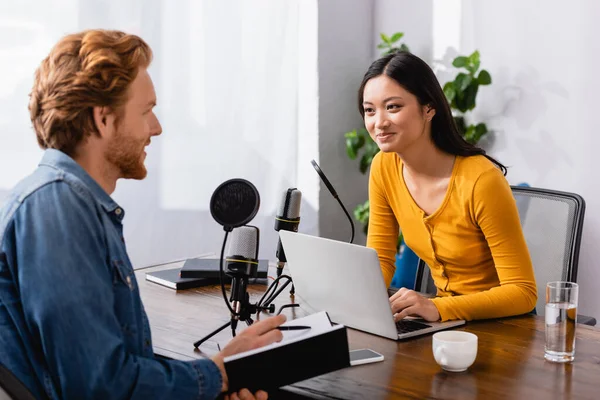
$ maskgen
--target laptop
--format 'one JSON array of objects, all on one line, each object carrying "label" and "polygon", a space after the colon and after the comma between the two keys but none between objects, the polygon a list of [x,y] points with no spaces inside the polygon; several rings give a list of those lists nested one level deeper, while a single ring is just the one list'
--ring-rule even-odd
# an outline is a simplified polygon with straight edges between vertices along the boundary
[{"label": "laptop", "polygon": [[428,322],[419,318],[406,318],[396,323],[394,319],[376,251],[371,248],[294,232],[281,230],[279,233],[297,296],[301,298],[303,305],[314,311],[326,311],[332,321],[352,328],[395,340],[409,338],[459,326],[465,324],[464,320],[441,322]]}]

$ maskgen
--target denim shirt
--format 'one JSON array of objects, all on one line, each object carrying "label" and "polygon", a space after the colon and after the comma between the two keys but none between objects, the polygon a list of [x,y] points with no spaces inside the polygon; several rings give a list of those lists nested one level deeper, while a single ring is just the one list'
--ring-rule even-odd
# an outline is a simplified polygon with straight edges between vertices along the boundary
[{"label": "denim shirt", "polygon": [[47,149],[37,169],[14,188],[0,211],[0,361],[26,385],[36,398],[89,399],[208,399],[217,397],[223,384],[219,368],[209,358],[187,362],[154,358],[149,323],[140,298],[136,278],[124,245],[122,221],[125,212],[75,161],[60,151]]}]

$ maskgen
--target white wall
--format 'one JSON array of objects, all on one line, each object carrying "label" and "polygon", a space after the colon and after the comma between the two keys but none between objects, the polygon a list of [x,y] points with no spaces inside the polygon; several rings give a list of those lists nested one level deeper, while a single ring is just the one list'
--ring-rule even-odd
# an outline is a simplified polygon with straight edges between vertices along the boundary
[{"label": "white wall", "polygon": [[373,51],[372,53],[373,59],[380,57],[380,51],[376,46],[381,42],[380,33],[384,33],[389,36],[396,32],[404,32],[404,37],[400,40],[409,46],[410,51],[428,62],[432,60],[433,42],[432,37],[433,33],[432,20],[432,14],[433,0],[421,0],[417,2],[413,0],[375,0],[374,4],[373,33]]},{"label": "white wall", "polygon": [[[328,178],[351,215],[355,206],[368,199],[368,176],[360,174],[358,160],[350,160],[346,154],[344,132],[364,126],[357,108],[357,91],[363,76],[372,60],[372,22],[373,2],[369,0],[320,0],[318,4],[319,18],[318,40],[319,98],[319,140],[320,166]],[[320,236],[341,240],[349,240],[350,228],[343,211],[324,185],[320,185],[319,232]],[[356,233],[354,243],[365,243],[366,239],[359,224],[355,221]]]},{"label": "white wall", "polygon": [[[460,9],[461,20],[444,21],[449,27],[459,26],[460,34],[456,49],[449,49],[448,53],[470,53],[477,48],[481,53],[482,66],[491,72],[493,84],[480,90],[475,118],[485,121],[495,133],[490,139],[482,142],[491,154],[509,166],[508,180],[513,184],[525,181],[530,185],[579,193],[585,198],[587,205],[579,267],[580,299],[579,312],[600,318],[600,290],[600,270],[597,266],[599,254],[596,243],[600,240],[600,186],[595,159],[600,140],[597,130],[600,125],[600,114],[596,109],[596,93],[600,92],[600,79],[597,68],[600,58],[597,41],[600,33],[597,17],[600,13],[600,3],[592,0],[569,3],[557,0],[520,1],[516,0],[495,0],[491,1],[453,0]],[[430,48],[436,48],[436,41],[445,40],[438,29],[430,40],[427,32],[418,31],[421,24],[427,24],[429,7],[416,2],[375,0],[376,16],[373,32],[374,38],[382,29],[407,31],[407,44],[412,47],[412,42],[419,43],[414,52],[426,58],[420,50],[429,47],[421,41],[433,40]],[[432,18],[441,1],[433,0]],[[392,15],[400,16],[394,28]],[[421,32],[417,38],[408,32]],[[438,15],[436,25],[444,19]]]},{"label": "white wall", "polygon": [[320,187],[321,183],[310,162],[313,158],[319,163],[319,146],[318,121],[319,105],[317,100],[319,91],[318,72],[318,0],[308,0],[299,2],[298,47],[298,72],[299,76],[298,97],[298,130],[297,143],[298,149],[296,170],[297,174],[297,187],[302,192],[301,221],[299,225],[299,232],[315,235],[319,235],[319,207]]},{"label": "white wall", "polygon": [[300,231],[318,234],[318,214],[319,180],[309,162],[312,157],[318,157],[317,0],[266,0],[222,2],[206,0],[137,0],[125,2],[114,0],[91,1],[65,0],[50,2],[36,0],[25,2],[0,1],[0,172],[0,204],[12,186],[35,168],[42,153],[38,148],[27,112],[27,95],[31,89],[34,70],[56,42],[65,34],[91,28],[119,29],[141,35],[153,49],[154,61],[150,67],[158,98],[157,115],[163,127],[163,135],[152,140],[147,159],[148,178],[142,181],[121,180],[112,197],[127,211],[124,223],[125,238],[133,265],[139,267],[219,251],[223,235],[221,228],[211,216],[208,207],[212,191],[223,181],[236,177],[249,179],[261,193],[261,208],[252,223],[261,229],[259,257],[274,259],[278,236],[273,227],[275,215],[285,188],[298,186],[304,193]]}]

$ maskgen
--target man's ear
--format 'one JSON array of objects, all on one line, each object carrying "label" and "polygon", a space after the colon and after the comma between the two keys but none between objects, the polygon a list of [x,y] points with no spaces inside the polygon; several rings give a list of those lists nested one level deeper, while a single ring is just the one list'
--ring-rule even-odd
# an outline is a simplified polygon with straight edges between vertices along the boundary
[{"label": "man's ear", "polygon": [[101,137],[109,136],[112,129],[113,117],[108,107],[95,106],[93,109],[93,113],[94,123],[98,132]]}]

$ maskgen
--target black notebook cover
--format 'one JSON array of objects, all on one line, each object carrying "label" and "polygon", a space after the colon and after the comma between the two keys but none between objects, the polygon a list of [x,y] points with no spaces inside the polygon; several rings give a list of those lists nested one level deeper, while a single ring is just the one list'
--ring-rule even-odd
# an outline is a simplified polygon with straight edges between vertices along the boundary
[{"label": "black notebook cover", "polygon": [[282,342],[280,346],[238,358],[234,359],[225,358],[225,367],[229,382],[229,392],[236,392],[243,388],[247,388],[252,392],[277,388],[350,366],[349,350],[346,327],[341,325],[337,325],[330,330],[302,340],[289,343]]},{"label": "black notebook cover", "polygon": [[146,280],[177,290],[181,290],[208,285],[218,284],[220,280],[209,278],[180,278],[180,268],[175,269],[170,269],[146,273]]},{"label": "black notebook cover", "polygon": [[[181,270],[181,278],[219,278],[220,264],[220,259],[200,258],[195,258],[186,260]],[[259,260],[258,270],[258,274],[257,278],[266,278],[268,270],[268,260]],[[227,262],[224,260],[224,273],[227,273]]]}]

